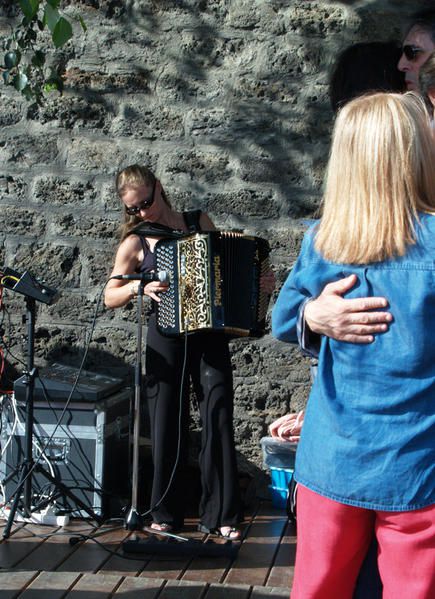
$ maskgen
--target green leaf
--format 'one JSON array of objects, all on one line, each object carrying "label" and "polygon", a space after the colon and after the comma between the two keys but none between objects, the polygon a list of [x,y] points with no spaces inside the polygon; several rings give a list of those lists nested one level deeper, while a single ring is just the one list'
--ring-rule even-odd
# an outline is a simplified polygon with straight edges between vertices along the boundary
[{"label": "green leaf", "polygon": [[62,93],[64,85],[61,77],[56,70],[52,69],[49,77],[45,81],[44,90],[51,91],[56,90]]},{"label": "green leaf", "polygon": [[55,9],[59,7],[61,0],[46,0],[47,4],[48,4],[53,8]]},{"label": "green leaf", "polygon": [[78,19],[83,31],[85,32],[87,31],[87,27],[85,22],[81,16],[80,14],[78,17]]},{"label": "green leaf", "polygon": [[18,0],[22,11],[28,21],[32,20],[38,11],[40,0]]},{"label": "green leaf", "polygon": [[48,3],[45,8],[44,15],[44,20],[53,35],[56,27],[56,26],[61,18],[59,12],[50,5]]},{"label": "green leaf", "polygon": [[63,46],[73,35],[72,27],[69,21],[62,17],[61,17],[58,22],[52,34],[52,39],[54,44],[56,48]]},{"label": "green leaf", "polygon": [[20,72],[14,77],[13,82],[14,88],[21,92],[28,84],[28,79],[27,75],[21,72]]},{"label": "green leaf", "polygon": [[56,81],[53,81],[46,83],[43,87],[44,92],[48,93],[59,90],[58,89],[58,84]]},{"label": "green leaf", "polygon": [[16,51],[11,51],[7,53],[6,53],[4,61],[4,63],[7,69],[11,69],[16,66],[17,66],[20,61],[21,57],[21,56],[20,52]]}]

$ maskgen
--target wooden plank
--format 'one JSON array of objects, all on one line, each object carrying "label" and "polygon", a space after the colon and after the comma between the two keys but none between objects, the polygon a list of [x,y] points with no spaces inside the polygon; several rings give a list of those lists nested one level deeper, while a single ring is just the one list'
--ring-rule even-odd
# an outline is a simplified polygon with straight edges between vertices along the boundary
[{"label": "wooden plank", "polygon": [[[182,574],[181,579],[184,580],[209,582],[210,583],[220,583],[225,577],[230,568],[233,561],[230,557],[195,557],[188,566],[187,570]],[[220,541],[213,541],[217,543]]]},{"label": "wooden plank", "polygon": [[293,581],[294,569],[296,550],[296,530],[294,525],[288,522],[284,535],[281,540],[275,560],[266,583],[266,586],[278,587],[286,587],[291,588]]},{"label": "wooden plank", "polygon": [[252,586],[263,586],[268,578],[271,568],[273,564],[277,547],[287,523],[287,519],[283,511],[262,506],[258,514],[249,528],[246,538],[243,542],[236,560],[228,574],[225,578],[224,582],[229,583],[246,583],[247,577]]},{"label": "wooden plank", "polygon": [[[219,583],[224,580],[234,561],[232,557],[197,557],[192,560],[187,571],[182,575],[182,580],[204,581],[210,583]],[[243,536],[249,529],[250,524],[252,523],[253,517],[249,518],[251,519],[245,521],[241,526]],[[225,540],[209,535],[206,540],[210,539],[215,543],[225,543]]]},{"label": "wooden plank", "polygon": [[[98,571],[101,573],[108,572],[121,576],[127,576],[136,575],[140,573],[148,562],[150,558],[146,555],[140,555],[135,558],[134,555],[124,553],[122,547],[122,540],[118,549],[117,555],[111,555]],[[131,533],[127,533],[125,539],[130,538]]]},{"label": "wooden plank", "polygon": [[272,587],[254,586],[251,594],[250,599],[261,599],[282,598],[289,599],[290,589],[288,588],[276,587]]},{"label": "wooden plank", "polygon": [[70,537],[79,534],[91,534],[95,529],[92,525],[82,521],[73,521],[67,526],[57,530],[53,528],[45,531],[46,536],[52,532],[52,536],[47,537],[36,550],[23,558],[19,563],[19,568],[38,570],[53,571],[73,553],[77,550],[78,547],[70,545],[69,541]]},{"label": "wooden plank", "polygon": [[[24,558],[33,552],[44,543],[45,538],[40,538],[50,532],[58,530],[58,528],[49,527],[32,524],[27,524],[14,532],[13,536],[3,541],[0,545],[0,562],[3,568],[8,568],[15,567],[22,562]],[[31,567],[27,569],[37,570],[37,568]]]},{"label": "wooden plank", "polygon": [[110,560],[97,570],[101,573],[106,572],[106,571],[119,576],[139,576],[147,563],[147,559],[143,557],[134,558],[134,557],[126,554],[123,554],[120,549],[120,554],[117,556],[111,556]]},{"label": "wooden plank", "polygon": [[34,571],[6,572],[2,571],[0,574],[0,599],[14,599],[38,574],[38,572]]},{"label": "wooden plank", "polygon": [[105,562],[109,559],[110,553],[102,545],[106,547],[111,551],[115,551],[119,549],[120,542],[125,536],[125,530],[121,528],[112,528],[102,527],[97,533],[92,535],[98,542],[98,544],[90,539],[83,542],[79,542],[76,551],[71,554],[68,558],[61,563],[57,569],[58,571],[79,572],[96,572],[100,570]]},{"label": "wooden plank", "polygon": [[[18,522],[14,521],[11,528],[10,535],[11,537],[19,530],[23,528],[26,524],[23,522]],[[5,528],[7,523],[6,519],[2,518],[0,518],[0,528],[3,534],[4,527]],[[1,538],[0,539],[0,543],[5,542],[8,540]]]},{"label": "wooden plank", "polygon": [[[173,557],[143,555],[129,561],[122,557],[122,542],[130,533],[122,528],[115,529],[103,528],[98,531],[84,521],[73,520],[67,530],[61,530],[66,534],[50,536],[45,539],[33,536],[57,530],[32,524],[15,528],[10,538],[0,543],[0,559],[3,567],[19,565],[23,572],[0,572],[0,599],[42,596],[46,599],[68,598],[105,599],[111,597],[117,599],[176,599],[181,596],[185,599],[254,599],[289,596],[294,558],[295,544],[294,530],[288,525],[284,512],[272,509],[267,503],[244,527],[245,533],[238,555],[233,564],[229,558],[192,557],[188,556]],[[92,541],[81,542],[74,546],[69,545],[69,538],[79,532],[95,534],[98,541],[121,554],[112,556]],[[182,533],[186,538],[206,540],[207,536],[196,531],[197,519],[190,519]],[[53,570],[61,579],[51,578],[47,570]],[[9,587],[1,583],[5,575],[9,581]],[[213,542],[222,542],[217,537]],[[45,592],[50,587],[50,595]],[[41,587],[45,593],[38,592]],[[38,575],[38,571],[46,570]]]},{"label": "wooden plank", "polygon": [[86,596],[86,599],[109,599],[112,595],[113,591],[120,585],[122,578],[116,575],[104,574],[84,574],[76,583],[72,589],[64,596],[68,599],[82,599]]},{"label": "wooden plank", "polygon": [[201,599],[207,587],[207,583],[176,580],[168,580],[162,590],[159,599],[180,599],[181,596],[184,599]]},{"label": "wooden plank", "polygon": [[155,578],[142,578],[126,577],[113,595],[115,599],[135,599],[155,599],[160,596],[159,593],[165,581],[163,579]]},{"label": "wooden plank", "polygon": [[79,576],[79,574],[71,572],[66,572],[62,573],[58,572],[42,572],[31,583],[20,596],[20,599],[35,599],[35,597],[40,597],[46,599],[62,599],[67,591],[72,587]]},{"label": "wooden plank", "polygon": [[204,599],[248,599],[250,596],[251,586],[244,584],[218,584],[212,583],[205,594]]}]

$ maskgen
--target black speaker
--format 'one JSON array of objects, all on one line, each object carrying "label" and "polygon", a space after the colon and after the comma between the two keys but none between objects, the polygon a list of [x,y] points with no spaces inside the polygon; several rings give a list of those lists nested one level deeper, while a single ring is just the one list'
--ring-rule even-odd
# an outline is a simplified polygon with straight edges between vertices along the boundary
[{"label": "black speaker", "polygon": [[[132,389],[126,388],[110,396],[95,402],[71,402],[62,417],[65,401],[34,401],[33,459],[39,462],[45,470],[57,478],[98,515],[105,517],[119,515],[128,500],[130,471],[129,462],[129,418]],[[21,400],[16,402],[18,421],[11,406],[2,410],[1,444],[3,452],[0,464],[0,478],[4,481],[24,459],[25,433],[25,402]],[[37,506],[40,499],[51,498],[50,503],[61,513],[66,513],[76,517],[87,517],[86,513],[65,496],[56,492],[52,485],[42,474],[35,472],[32,476],[32,507]],[[5,485],[6,499],[11,496],[18,483],[18,475],[13,475]]]}]

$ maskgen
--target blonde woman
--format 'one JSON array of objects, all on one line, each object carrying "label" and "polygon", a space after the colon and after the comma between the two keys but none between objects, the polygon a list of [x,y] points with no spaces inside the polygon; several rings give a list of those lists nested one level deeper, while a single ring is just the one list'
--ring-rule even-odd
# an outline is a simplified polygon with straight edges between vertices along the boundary
[{"label": "blonde woman", "polygon": [[304,298],[317,296],[326,284],[352,274],[359,280],[347,297],[388,296],[394,320],[385,334],[376,336],[370,344],[346,343],[322,337],[318,372],[308,402],[296,460],[295,477],[299,484],[297,502],[298,542],[292,599],[351,599],[361,563],[374,534],[379,542],[378,563],[384,589],[383,598],[430,599],[435,597],[435,349],[433,334],[435,315],[435,149],[423,100],[413,94],[381,94],[359,98],[346,105],[337,117],[327,172],[322,219],[306,234],[298,260],[280,293],[272,315],[273,335],[284,341],[297,343],[296,325],[298,309]]},{"label": "blonde woman", "polygon": [[[151,495],[152,528],[157,532],[168,532],[180,529],[184,525],[187,449],[189,434],[189,380],[192,380],[202,421],[201,451],[199,459],[201,473],[202,493],[199,509],[201,531],[236,540],[241,539],[241,531],[237,526],[241,518],[241,509],[233,425],[233,388],[232,369],[227,337],[224,333],[213,331],[196,332],[188,337],[168,337],[159,332],[154,311],[148,321],[146,361],[147,386],[146,390],[150,419],[154,472]],[[146,166],[132,165],[117,173],[116,188],[123,208],[124,220],[119,247],[116,254],[112,275],[125,275],[156,270],[154,247],[158,240],[176,231],[185,233],[202,230],[215,230],[214,225],[206,213],[195,211],[182,213],[173,209],[159,180]],[[108,307],[117,308],[126,304],[137,295],[139,282],[111,279],[106,287],[105,302]],[[144,293],[155,302],[160,302],[160,294],[168,290],[167,282],[153,281],[145,284]],[[137,228],[142,222],[144,227],[142,232]]]}]

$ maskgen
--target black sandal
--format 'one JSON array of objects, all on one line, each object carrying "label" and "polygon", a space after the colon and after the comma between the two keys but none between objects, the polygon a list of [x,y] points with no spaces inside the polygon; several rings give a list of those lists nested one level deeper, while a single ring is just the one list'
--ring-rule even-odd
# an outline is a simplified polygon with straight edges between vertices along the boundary
[{"label": "black sandal", "polygon": [[232,541],[237,541],[241,540],[242,536],[241,530],[233,526],[225,526],[213,528],[210,528],[200,523],[198,525],[198,531],[203,533],[208,534],[214,535]]},{"label": "black sandal", "polygon": [[173,532],[173,527],[171,524],[163,522],[162,523],[152,522],[150,526],[147,528],[150,528],[153,532],[158,533],[168,533]]}]

